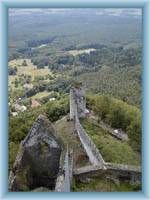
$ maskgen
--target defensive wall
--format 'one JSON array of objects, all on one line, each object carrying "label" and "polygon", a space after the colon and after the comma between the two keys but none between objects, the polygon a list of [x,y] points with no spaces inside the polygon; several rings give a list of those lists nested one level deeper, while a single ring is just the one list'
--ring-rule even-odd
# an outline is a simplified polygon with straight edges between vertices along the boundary
[{"label": "defensive wall", "polygon": [[77,100],[78,96],[72,93],[78,91],[70,89],[70,119],[74,121],[75,125],[75,129],[82,144],[88,156],[91,163],[91,165],[90,166],[86,166],[78,169],[74,169],[73,175],[74,173],[75,178],[85,178],[95,176],[100,176],[112,179],[122,181],[120,180],[124,180],[131,183],[132,184],[136,184],[141,183],[141,168],[138,166],[125,165],[121,164],[110,163],[106,163],[103,158],[101,154],[92,140],[88,135],[84,129],[80,122],[80,118],[78,114],[78,109]]}]

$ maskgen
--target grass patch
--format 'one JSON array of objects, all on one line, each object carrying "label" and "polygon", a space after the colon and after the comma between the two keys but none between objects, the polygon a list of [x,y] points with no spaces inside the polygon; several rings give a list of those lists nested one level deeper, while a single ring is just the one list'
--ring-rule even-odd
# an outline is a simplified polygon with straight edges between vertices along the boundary
[{"label": "grass patch", "polygon": [[10,142],[9,145],[9,170],[12,170],[13,169],[13,165],[17,155],[19,147],[19,143]]},{"label": "grass patch", "polygon": [[[35,64],[34,66],[30,59],[15,59],[17,60],[13,60],[9,62],[9,66],[13,67],[17,67],[17,75],[22,75],[22,74],[31,76],[33,81],[35,77],[40,76],[44,76],[48,74],[49,74],[53,75],[52,74],[48,68],[37,69],[37,67]],[[26,60],[27,66],[23,66],[23,61]],[[12,81],[11,79],[15,79],[14,78],[10,78],[10,79],[10,81]],[[14,77],[16,78],[17,76]]]},{"label": "grass patch", "polygon": [[74,192],[123,192],[132,191],[136,191],[140,190],[140,186],[138,185],[133,185],[135,186],[128,184],[130,183],[125,183],[121,182],[120,184],[116,184],[110,180],[104,179],[102,179],[98,177],[94,178],[92,178],[89,183],[75,182],[74,180],[73,186],[72,188]]},{"label": "grass patch", "polygon": [[30,98],[35,99],[41,99],[48,96],[50,93],[51,92],[44,91],[42,92],[40,92],[35,95],[34,95]]},{"label": "grass patch", "polygon": [[55,124],[55,126],[57,133],[62,140],[64,145],[65,150],[67,147],[67,145],[69,149],[73,149],[74,162],[74,166],[79,167],[85,166],[86,164],[89,165],[89,162],[85,157],[86,154],[82,146],[78,137],[73,133],[74,131],[74,122],[72,121],[68,121],[67,122],[66,117],[61,118],[63,119],[58,120]]},{"label": "grass patch", "polygon": [[106,162],[110,162],[123,164],[136,165],[140,165],[140,158],[139,154],[132,149],[128,143],[128,142],[121,141],[117,139],[112,136],[106,131],[99,127],[98,127],[92,123],[90,119],[85,119],[81,121],[82,124],[88,134],[92,139],[101,153],[103,157]]}]

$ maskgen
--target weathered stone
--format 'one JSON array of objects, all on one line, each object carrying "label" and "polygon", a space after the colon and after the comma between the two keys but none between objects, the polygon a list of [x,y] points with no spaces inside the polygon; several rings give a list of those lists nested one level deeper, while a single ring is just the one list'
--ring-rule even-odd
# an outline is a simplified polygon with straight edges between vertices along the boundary
[{"label": "weathered stone", "polygon": [[71,184],[72,184],[73,168],[73,152],[71,149],[68,153],[68,148],[66,152],[64,159],[62,155],[62,157],[63,163],[60,163],[60,166],[58,175],[56,183],[55,190],[57,192],[70,192]]},{"label": "weathered stone", "polygon": [[92,165],[97,166],[101,166],[103,169],[104,165],[104,161],[101,154],[100,153],[96,146],[86,132],[82,126],[80,122],[80,118],[84,118],[86,113],[86,106],[85,95],[85,91],[82,85],[78,86],[80,87],[74,87],[70,89],[70,119],[73,119],[75,124],[75,130],[80,140],[82,145],[86,152]]},{"label": "weathered stone", "polygon": [[59,169],[59,162],[61,151],[61,143],[55,132],[55,131],[51,123],[41,114],[37,119],[26,137],[22,142],[14,165],[13,170],[10,174],[9,183],[9,191],[27,191],[36,188],[41,187],[45,187],[51,189],[53,189],[55,185],[55,179],[57,178],[57,174]]},{"label": "weathered stone", "polygon": [[105,163],[102,156],[94,143],[88,135],[80,123],[78,116],[76,116],[75,125],[76,130],[78,134],[80,140],[87,154],[92,165],[96,166],[100,166],[101,168],[105,168],[104,163]]},{"label": "weathered stone", "polygon": [[96,177],[108,179],[112,181],[116,184],[118,184],[121,182],[126,182],[132,184],[132,185],[141,184],[141,171],[140,167],[136,166],[125,165],[121,164],[109,163],[105,163],[106,168],[104,169],[103,169],[100,167],[91,166],[87,166],[76,169],[74,169],[74,176],[77,180],[89,178],[94,177]]}]

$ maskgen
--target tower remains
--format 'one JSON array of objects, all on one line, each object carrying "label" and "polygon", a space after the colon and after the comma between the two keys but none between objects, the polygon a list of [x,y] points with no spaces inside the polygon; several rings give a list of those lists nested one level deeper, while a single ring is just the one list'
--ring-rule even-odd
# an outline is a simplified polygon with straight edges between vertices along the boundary
[{"label": "tower remains", "polygon": [[83,118],[85,117],[86,105],[85,93],[85,89],[82,84],[80,84],[73,86],[70,90],[70,119],[72,120],[74,119],[77,114],[79,118]]}]

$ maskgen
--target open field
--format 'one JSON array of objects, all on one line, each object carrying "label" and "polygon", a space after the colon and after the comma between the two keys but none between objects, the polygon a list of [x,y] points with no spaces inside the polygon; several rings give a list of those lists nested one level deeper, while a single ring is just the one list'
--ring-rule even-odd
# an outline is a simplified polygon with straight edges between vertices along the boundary
[{"label": "open field", "polygon": [[[22,75],[22,74],[31,76],[33,81],[35,77],[40,76],[44,76],[48,74],[49,74],[53,75],[52,74],[49,69],[45,67],[44,69],[37,69],[37,67],[36,66],[32,64],[30,59],[17,59],[13,60],[9,62],[9,66],[13,67],[17,67],[17,75]],[[24,60],[26,60],[27,66],[23,66],[22,64]],[[12,78],[10,78],[10,80],[11,82],[11,79],[14,79],[17,77],[15,76]]]},{"label": "open field", "polygon": [[[53,76],[53,73],[47,68],[49,67],[46,67],[42,69],[37,69],[37,66],[32,64],[31,60],[29,59],[14,59],[16,60],[11,60],[8,64],[10,67],[15,68],[16,66],[17,70],[16,75],[12,75],[8,77],[8,81],[9,85],[10,88],[15,89],[15,84],[13,83],[17,80],[19,83],[17,89],[22,89],[21,83],[19,79],[23,76],[22,75],[30,76],[31,77],[31,81],[34,81],[36,77],[43,77],[49,74],[49,75]],[[28,66],[24,66],[22,65],[24,60],[26,61],[27,65]]]},{"label": "open field", "polygon": [[93,48],[89,48],[89,49],[75,50],[71,50],[67,52],[70,52],[68,53],[74,56],[79,55],[85,53],[89,54],[91,52],[97,50]]},{"label": "open field", "polygon": [[43,97],[47,97],[50,93],[51,92],[44,91],[42,92],[40,92],[35,95],[34,95],[30,98],[35,99],[42,99]]},{"label": "open field", "polygon": [[16,75],[12,75],[14,76],[9,76],[8,79],[9,85],[12,86],[12,85],[16,78],[17,80],[18,76]]}]

